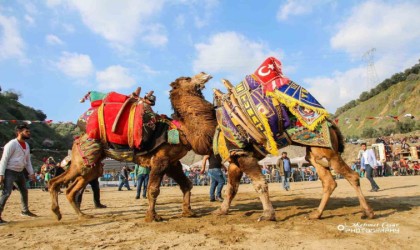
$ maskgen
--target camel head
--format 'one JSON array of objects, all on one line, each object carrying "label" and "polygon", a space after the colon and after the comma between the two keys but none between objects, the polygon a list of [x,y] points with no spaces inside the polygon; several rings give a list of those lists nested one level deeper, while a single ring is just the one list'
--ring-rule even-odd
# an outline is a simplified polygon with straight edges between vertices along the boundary
[{"label": "camel head", "polygon": [[190,92],[196,92],[201,94],[201,90],[205,88],[205,84],[212,78],[212,76],[203,72],[200,73],[192,77],[181,77],[177,79],[173,82],[172,81],[171,86],[173,90],[177,89]]}]

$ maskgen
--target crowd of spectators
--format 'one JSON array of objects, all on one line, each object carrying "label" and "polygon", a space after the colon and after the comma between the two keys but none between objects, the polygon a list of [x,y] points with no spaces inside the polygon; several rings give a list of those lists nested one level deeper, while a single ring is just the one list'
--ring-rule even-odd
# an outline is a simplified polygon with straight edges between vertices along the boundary
[{"label": "crowd of spectators", "polygon": [[[398,161],[394,161],[378,163],[378,167],[373,171],[374,177],[397,176],[420,175],[420,164],[418,160],[415,161],[407,160],[403,158]],[[358,173],[360,177],[364,177],[365,173],[363,169],[360,168],[360,162],[354,161],[351,168]]]},{"label": "crowd of spectators", "polygon": [[65,170],[61,167],[60,162],[56,162],[52,157],[48,157],[50,158],[44,159],[44,163],[41,167],[39,171],[35,172],[35,181],[32,181],[28,179],[27,183],[27,187],[32,189],[36,188],[40,188],[44,191],[48,191],[48,181],[57,176],[63,173]]},{"label": "crowd of spectators", "polygon": [[[403,159],[387,162],[383,162],[380,167],[374,170],[374,177],[393,176],[397,176],[420,175],[420,165],[419,161],[412,161]],[[28,188],[40,188],[46,191],[48,180],[56,176],[64,171],[59,165],[54,163],[49,165],[44,171],[35,172],[36,182],[28,181]],[[290,179],[291,182],[310,181],[316,181],[318,178],[315,167],[311,166],[305,166],[292,168],[292,173]],[[197,166],[196,168],[184,169],[185,174],[195,186],[203,186],[210,185],[210,179],[206,170],[205,174],[200,174],[200,170]],[[281,178],[277,169],[270,165],[268,166],[263,166],[261,171],[267,182],[272,183],[277,182],[281,182]],[[103,181],[119,181],[119,171],[109,171],[104,173],[100,180]],[[358,173],[360,177],[364,177],[364,171],[360,167],[360,162],[355,161],[352,164],[351,168]],[[177,183],[165,175],[161,184],[163,186],[175,186]],[[133,172],[130,172],[129,183],[136,187],[136,179]],[[240,182],[247,184],[252,182],[244,173]],[[338,179],[342,177],[332,171],[334,178]],[[227,180],[226,172],[222,172],[224,173],[225,180]]]},{"label": "crowd of spectators", "polygon": [[417,150],[420,150],[419,140],[419,136],[412,136],[401,138],[394,138],[392,135],[388,137],[380,137],[376,139],[375,143],[383,143],[385,147],[385,153],[388,161],[396,161],[400,160],[400,154],[403,152],[409,152],[411,146],[412,147],[416,147]]}]

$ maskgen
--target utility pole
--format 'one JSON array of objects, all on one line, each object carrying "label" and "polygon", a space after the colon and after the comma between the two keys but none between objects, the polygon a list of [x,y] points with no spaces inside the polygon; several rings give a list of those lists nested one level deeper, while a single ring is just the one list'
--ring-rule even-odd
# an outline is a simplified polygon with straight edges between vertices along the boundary
[{"label": "utility pole", "polygon": [[376,50],[377,49],[373,48],[364,53],[362,57],[366,64],[367,78],[366,88],[371,88],[375,87],[378,82],[378,78],[375,67],[374,60],[374,54]]}]

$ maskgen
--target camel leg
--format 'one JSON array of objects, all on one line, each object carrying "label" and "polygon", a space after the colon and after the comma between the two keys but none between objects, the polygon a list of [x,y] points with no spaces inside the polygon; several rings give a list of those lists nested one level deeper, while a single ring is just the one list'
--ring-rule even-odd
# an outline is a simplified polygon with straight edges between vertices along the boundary
[{"label": "camel leg", "polygon": [[237,160],[240,170],[246,174],[251,178],[254,188],[259,195],[261,201],[263,206],[263,213],[257,221],[266,220],[274,221],[276,220],[275,216],[275,212],[269,197],[268,185],[261,171],[261,167],[260,167],[256,158],[249,156],[239,156]]},{"label": "camel leg", "polygon": [[307,158],[316,169],[318,175],[322,183],[323,189],[323,195],[319,206],[317,210],[313,211],[309,216],[310,219],[319,219],[321,216],[330,197],[337,185],[331,173],[327,168],[323,166],[318,162],[316,156],[315,158],[316,153],[314,153],[315,149],[313,147],[311,152],[309,149],[307,153]]},{"label": "camel leg", "polygon": [[183,172],[181,162],[177,161],[176,165],[169,166],[166,172],[167,175],[175,180],[179,185],[183,193],[183,204],[182,211],[183,209],[182,216],[185,217],[194,217],[195,215],[193,211],[192,212],[190,203],[191,195],[191,190],[193,186],[191,182],[185,175]]},{"label": "camel leg", "polygon": [[77,202],[76,197],[76,196],[80,191],[81,190],[85,188],[90,180],[91,179],[85,179],[85,177],[81,176],[80,176],[76,178],[75,183],[72,189],[68,192],[67,192],[66,196],[69,202],[79,217],[79,219],[85,218],[89,218],[93,217],[91,215],[87,215],[82,212],[81,212],[79,203]]},{"label": "camel leg", "polygon": [[359,202],[363,212],[362,218],[367,218],[372,219],[374,218],[374,214],[373,210],[368,204],[362,192],[360,185],[360,180],[359,175],[348,166],[339,155],[336,154],[335,156],[331,158],[330,163],[333,169],[339,174],[343,175],[346,180],[352,185],[355,190],[359,200]]},{"label": "camel leg", "polygon": [[231,163],[228,168],[228,180],[226,190],[225,192],[226,196],[220,208],[215,211],[214,214],[219,215],[227,215],[232,201],[236,195],[238,191],[239,186],[241,177],[242,177],[243,173],[236,164],[232,163]]},{"label": "camel leg", "polygon": [[147,190],[149,206],[146,214],[145,221],[147,222],[158,221],[162,221],[162,218],[156,213],[155,208],[157,198],[160,193],[160,188],[161,182],[163,178],[164,172],[165,171],[167,167],[165,167],[161,165],[161,166],[152,167],[151,171],[149,175],[149,181]]},{"label": "camel leg", "polygon": [[63,173],[63,174],[54,178],[50,180],[49,185],[49,189],[52,203],[51,208],[52,211],[54,216],[57,220],[61,220],[62,216],[60,210],[58,202],[58,194],[60,190],[61,185],[69,182],[75,178],[76,178],[78,174],[77,171],[72,171],[72,169],[68,169],[70,170]]}]

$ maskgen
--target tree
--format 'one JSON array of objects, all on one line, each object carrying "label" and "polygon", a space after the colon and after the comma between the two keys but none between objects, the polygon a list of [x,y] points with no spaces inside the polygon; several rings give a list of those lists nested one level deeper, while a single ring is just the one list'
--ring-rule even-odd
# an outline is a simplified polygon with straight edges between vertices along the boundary
[{"label": "tree", "polygon": [[369,93],[367,91],[363,91],[365,92],[362,92],[359,98],[359,99],[361,102],[365,101],[369,99]]},{"label": "tree", "polygon": [[18,92],[13,90],[8,90],[3,93],[3,96],[12,100],[17,101],[18,101],[21,96],[21,93]]}]

